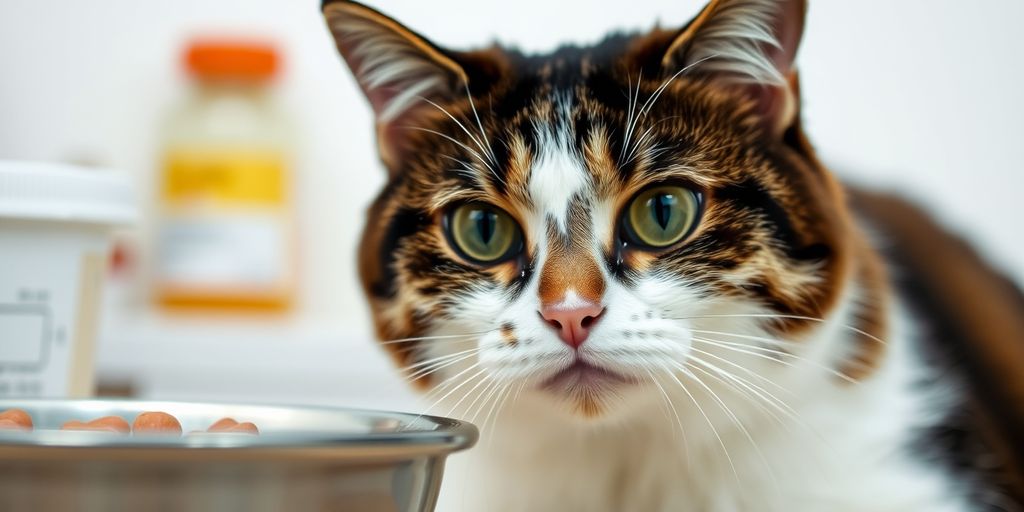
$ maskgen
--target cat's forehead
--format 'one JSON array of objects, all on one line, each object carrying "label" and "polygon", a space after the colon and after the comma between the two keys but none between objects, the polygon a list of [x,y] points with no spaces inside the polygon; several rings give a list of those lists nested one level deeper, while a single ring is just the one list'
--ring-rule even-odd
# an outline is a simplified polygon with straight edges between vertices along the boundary
[{"label": "cat's forehead", "polygon": [[[677,180],[702,189],[735,178],[735,169],[752,166],[738,150],[752,144],[737,142],[745,135],[742,110],[700,83],[683,80],[671,82],[653,75],[648,80],[639,69],[633,79],[623,79],[610,68],[595,67],[584,54],[573,61],[561,58],[533,61],[516,81],[488,99],[485,107],[462,102],[448,107],[452,112],[479,125],[459,123],[447,116],[436,116],[437,130],[447,137],[425,140],[426,155],[444,160],[415,170],[439,175],[435,185],[450,191],[434,194],[447,200],[501,200],[500,206],[545,212],[564,222],[565,206],[576,196],[607,198],[633,193],[654,181]],[[737,112],[734,120],[727,117],[729,111]]]},{"label": "cat's forehead", "polygon": [[548,127],[539,128],[542,133],[538,134],[539,145],[537,155],[532,161],[526,183],[531,204],[536,211],[551,219],[564,230],[567,222],[568,206],[573,199],[590,196],[593,189],[595,178],[581,154],[572,144],[567,120]]}]

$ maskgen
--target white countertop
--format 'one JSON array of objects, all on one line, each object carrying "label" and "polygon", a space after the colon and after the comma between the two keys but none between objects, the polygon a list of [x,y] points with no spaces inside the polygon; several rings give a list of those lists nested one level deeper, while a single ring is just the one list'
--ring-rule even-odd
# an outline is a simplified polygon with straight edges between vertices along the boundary
[{"label": "white countertop", "polygon": [[101,381],[130,383],[135,393],[142,398],[299,404],[318,404],[414,411],[422,407],[416,396],[410,391],[369,332],[348,331],[333,325],[298,319],[265,319],[253,317],[229,317],[219,318],[169,315],[152,311],[112,313],[109,309],[103,321],[97,348],[97,375]]}]

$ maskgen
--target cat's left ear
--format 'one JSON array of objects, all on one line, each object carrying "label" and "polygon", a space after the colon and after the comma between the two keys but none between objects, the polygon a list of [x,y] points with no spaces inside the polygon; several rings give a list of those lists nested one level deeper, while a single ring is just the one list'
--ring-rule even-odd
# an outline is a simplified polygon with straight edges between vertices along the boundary
[{"label": "cat's left ear", "polygon": [[699,15],[676,35],[662,58],[661,65],[667,74],[677,73],[685,68],[687,74],[702,74],[710,76],[724,84],[738,88],[755,99],[769,131],[778,136],[793,124],[798,111],[798,102],[794,63],[803,30],[807,0],[712,0]]},{"label": "cat's left ear", "polygon": [[409,126],[420,124],[420,116],[427,112],[436,113],[439,105],[468,96],[470,86],[476,94],[483,94],[501,72],[499,63],[485,51],[469,52],[454,52],[442,48],[393,19],[373,9],[351,0],[323,0],[323,13],[340,53],[348,65],[375,113],[381,157],[392,172],[408,153]]}]

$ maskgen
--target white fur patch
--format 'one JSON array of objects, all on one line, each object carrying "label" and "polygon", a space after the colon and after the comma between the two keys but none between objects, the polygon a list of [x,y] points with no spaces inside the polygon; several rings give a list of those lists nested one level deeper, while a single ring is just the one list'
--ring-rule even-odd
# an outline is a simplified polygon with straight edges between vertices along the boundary
[{"label": "white fur patch", "polygon": [[584,306],[589,304],[589,302],[583,299],[576,291],[576,290],[571,287],[567,289],[563,298],[560,302],[554,304],[546,305],[546,307],[555,310],[568,310]]},{"label": "white fur patch", "polygon": [[567,128],[561,124],[557,128],[538,130],[537,138],[540,146],[538,153],[531,170],[528,189],[536,210],[546,218],[553,218],[559,228],[563,233],[567,232],[567,219],[570,200],[578,194],[584,193],[590,187],[591,177],[580,155],[572,149]]}]

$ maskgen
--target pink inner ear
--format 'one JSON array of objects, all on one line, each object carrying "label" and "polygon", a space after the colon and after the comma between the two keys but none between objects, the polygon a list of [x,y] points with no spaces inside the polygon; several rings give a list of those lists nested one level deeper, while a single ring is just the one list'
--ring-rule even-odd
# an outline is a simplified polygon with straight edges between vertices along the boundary
[{"label": "pink inner ear", "polygon": [[782,76],[788,81],[793,68],[797,51],[804,27],[806,6],[804,0],[787,0],[779,2],[779,10],[774,23],[773,32],[780,47],[768,45],[766,49],[766,53]]},{"label": "pink inner ear", "polygon": [[394,94],[388,86],[383,86],[372,89],[370,89],[360,84],[360,85],[375,114],[379,116],[386,107]]},{"label": "pink inner ear", "polygon": [[[796,114],[796,101],[795,92],[789,87],[783,87],[772,85],[753,84],[745,86],[748,95],[756,100],[759,113],[764,120],[764,127],[770,133],[778,135],[790,127]],[[792,74],[785,77],[788,81]]]},{"label": "pink inner ear", "polygon": [[780,134],[791,126],[798,111],[795,69],[795,59],[804,28],[806,8],[806,0],[786,0],[779,3],[779,11],[774,24],[773,31],[779,46],[770,46],[766,49],[767,55],[786,82],[786,87],[759,87],[750,92],[758,98],[760,110],[766,121],[766,127],[771,133]]},{"label": "pink inner ear", "polygon": [[778,135],[791,126],[797,114],[797,92],[795,88],[795,58],[803,32],[806,8],[806,0],[783,0],[778,2],[778,9],[772,24],[772,32],[779,46],[763,44],[763,51],[785,81],[785,85],[751,84],[742,86],[746,94],[757,102],[759,114],[763,117],[765,129],[770,133]]},{"label": "pink inner ear", "polygon": [[379,120],[389,122],[402,115],[406,110],[418,105],[421,98],[436,97],[449,92],[451,82],[465,76],[460,66],[441,50],[414,32],[380,13],[361,5],[345,2],[328,5],[324,11],[337,46],[374,110]]},{"label": "pink inner ear", "polygon": [[398,92],[394,86],[388,83],[378,84],[370,84],[366,75],[365,58],[364,52],[355,51],[366,41],[350,37],[341,37],[337,39],[337,46],[352,71],[357,82],[371,106],[375,114],[379,116]]}]

